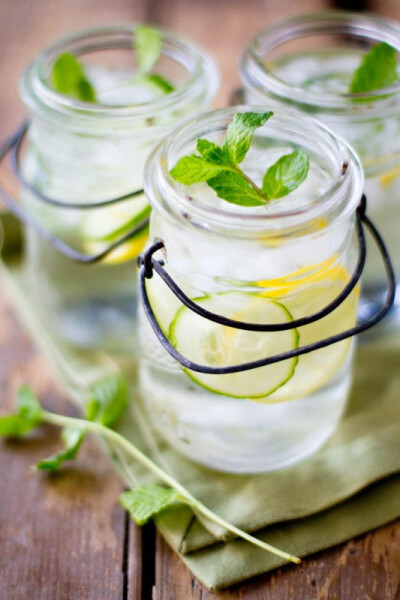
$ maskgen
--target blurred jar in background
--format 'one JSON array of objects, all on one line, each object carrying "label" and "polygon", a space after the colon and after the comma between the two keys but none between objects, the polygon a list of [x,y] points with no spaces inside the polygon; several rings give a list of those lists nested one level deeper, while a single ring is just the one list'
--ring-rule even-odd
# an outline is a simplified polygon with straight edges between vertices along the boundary
[{"label": "blurred jar in background", "polygon": [[[218,86],[218,75],[213,61],[199,48],[166,31],[158,31],[161,41],[161,54],[156,66],[157,74],[173,86],[169,89],[138,76],[136,56],[131,44],[137,28],[125,25],[82,31],[61,39],[49,46],[28,66],[21,80],[21,95],[31,114],[27,148],[24,152],[22,164],[25,177],[36,189],[62,204],[45,202],[29,190],[24,190],[22,200],[26,208],[54,234],[81,253],[94,254],[100,252],[137,224],[145,223],[139,232],[97,264],[87,265],[70,260],[29,228],[26,234],[26,263],[30,286],[37,308],[52,331],[66,342],[82,348],[99,348],[118,353],[133,352],[136,340],[136,258],[148,237],[146,222],[150,209],[144,194],[129,197],[130,193],[141,189],[144,163],[152,147],[184,118],[201,112],[209,107]],[[83,102],[57,92],[52,85],[51,73],[55,60],[64,53],[78,56],[95,91],[96,102]],[[128,196],[118,202],[106,203],[111,199]]]},{"label": "blurred jar in background", "polygon": [[[300,16],[280,22],[257,35],[243,54],[240,66],[240,75],[245,88],[245,101],[267,106],[290,106],[321,119],[354,146],[361,158],[366,178],[365,189],[368,200],[368,211],[387,242],[398,278],[400,273],[400,82],[382,90],[354,95],[349,93],[351,78],[367,51],[377,43],[385,42],[400,51],[400,27],[398,23],[370,15],[366,16],[353,13],[330,12]],[[360,316],[366,318],[373,312],[385,293],[385,281],[379,255],[375,248],[370,249],[363,280]],[[395,323],[400,324],[400,295],[397,293],[397,302],[391,310],[392,317],[384,321],[390,328]],[[382,330],[382,325],[373,331]]]}]

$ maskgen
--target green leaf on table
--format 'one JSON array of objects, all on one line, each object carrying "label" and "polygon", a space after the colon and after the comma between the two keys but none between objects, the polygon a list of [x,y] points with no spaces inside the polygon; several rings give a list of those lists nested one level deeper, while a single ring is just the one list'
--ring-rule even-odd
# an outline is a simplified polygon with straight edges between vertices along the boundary
[{"label": "green leaf on table", "polygon": [[162,39],[160,33],[156,30],[144,24],[139,24],[134,31],[133,46],[136,51],[136,58],[138,69],[141,74],[147,74],[155,65],[161,56],[162,48]]},{"label": "green leaf on table", "polygon": [[363,57],[360,65],[354,73],[350,85],[350,94],[362,93],[376,90],[387,87],[395,83],[399,80],[398,67],[396,57],[396,50],[387,43],[383,42],[372,47],[370,51]]},{"label": "green leaf on table", "polygon": [[186,185],[200,182],[207,181],[222,172],[232,168],[232,167],[217,163],[212,162],[203,157],[192,154],[181,158],[171,170],[170,173],[174,179]]},{"label": "green leaf on table", "polygon": [[262,186],[262,190],[269,200],[273,200],[284,196],[297,189],[302,182],[306,179],[309,169],[309,158],[305,152],[297,150],[292,153],[283,156],[276,161],[267,171],[264,176]]},{"label": "green leaf on table", "polygon": [[226,171],[211,179],[208,181],[208,185],[215,191],[218,196],[228,202],[243,206],[256,206],[265,205],[266,201],[243,177],[240,173]]},{"label": "green leaf on table", "polygon": [[72,97],[84,102],[96,103],[96,96],[94,88],[90,81],[86,77],[84,70],[78,59],[73,55],[69,53],[63,53],[58,56],[53,65],[51,76],[52,83],[55,89],[62,94]]},{"label": "green leaf on table", "polygon": [[[112,427],[121,417],[126,410],[129,398],[129,386],[125,377],[120,374],[108,375],[94,383],[91,387],[90,396],[86,409],[86,416],[89,421],[96,421],[107,427]],[[43,459],[38,462],[36,466],[42,470],[57,471],[65,461],[75,459],[79,451],[81,445],[86,435],[86,429],[83,424],[82,427],[63,427],[61,434],[61,438],[64,446],[60,451],[49,457]]]},{"label": "green leaf on table", "polygon": [[86,409],[87,420],[96,421],[107,427],[112,427],[122,416],[128,406],[129,396],[129,385],[127,379],[121,374],[112,374],[106,376],[93,384],[91,387],[91,396]]},{"label": "green leaf on table", "polygon": [[37,468],[42,470],[57,471],[62,464],[66,461],[75,459],[77,455],[86,433],[84,426],[80,429],[76,427],[65,427],[61,433],[61,437],[64,444],[64,448],[55,454],[39,461],[36,466]]},{"label": "green leaf on table", "polygon": [[274,113],[269,111],[264,113],[256,113],[252,112],[242,113],[236,113],[233,120],[228,126],[223,146],[223,151],[228,160],[233,164],[237,165],[243,161],[249,149],[254,131],[265,123]]},{"label": "green leaf on table", "polygon": [[179,495],[177,490],[156,485],[151,484],[139,487],[133,490],[127,491],[120,495],[120,501],[122,505],[130,514],[135,522],[139,525],[144,525],[152,518],[177,500]]},{"label": "green leaf on table", "polygon": [[43,410],[34,392],[27,387],[21,387],[19,390],[15,414],[0,417],[0,435],[13,437],[17,437],[29,432],[38,426],[42,421]]}]

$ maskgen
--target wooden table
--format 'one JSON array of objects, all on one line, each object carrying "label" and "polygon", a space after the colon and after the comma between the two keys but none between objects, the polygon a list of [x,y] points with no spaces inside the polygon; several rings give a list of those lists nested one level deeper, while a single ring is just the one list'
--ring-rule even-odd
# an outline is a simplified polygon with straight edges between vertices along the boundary
[{"label": "wooden table", "polygon": [[[392,524],[341,546],[306,559],[301,566],[284,568],[218,594],[206,591],[149,525],[141,530],[134,526],[118,503],[117,498],[123,487],[109,461],[92,438],[86,441],[77,462],[53,476],[31,472],[29,466],[58,448],[58,431],[43,426],[29,440],[0,442],[0,600],[208,600],[219,599],[276,600],[400,600],[400,524]],[[229,90],[237,84],[236,65],[241,48],[261,26],[289,14],[324,7],[324,0],[285,0],[269,3],[264,0],[151,0],[147,2],[138,0],[63,0],[2,0],[0,7],[0,47],[2,52],[0,87],[0,109],[1,137],[11,132],[25,111],[17,98],[17,77],[26,62],[51,39],[79,27],[105,23],[144,20],[160,24],[182,33],[209,48],[217,59],[223,75],[219,104],[224,105]],[[10,411],[19,385],[23,382],[33,386],[48,408],[73,415],[73,408],[59,391],[47,366],[20,325],[2,288],[0,303],[0,414]],[[393,17],[400,16],[400,7],[392,0],[379,1],[379,9]]]}]

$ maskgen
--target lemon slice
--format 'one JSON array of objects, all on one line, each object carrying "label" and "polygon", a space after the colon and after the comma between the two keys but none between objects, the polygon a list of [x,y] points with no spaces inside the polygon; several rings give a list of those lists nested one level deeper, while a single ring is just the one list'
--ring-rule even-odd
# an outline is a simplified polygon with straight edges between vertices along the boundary
[{"label": "lemon slice", "polygon": [[[132,239],[119,246],[109,254],[102,259],[102,263],[112,265],[119,264],[137,258],[142,251],[147,241],[149,233],[148,230],[148,226],[135,235]],[[95,242],[87,242],[86,247],[90,252],[94,254],[101,251],[104,247],[103,245]]]},{"label": "lemon slice", "polygon": [[93,210],[88,212],[83,222],[81,232],[85,240],[94,241],[112,241],[126,233],[148,217],[152,209],[144,195],[136,198]]},{"label": "lemon slice", "polygon": [[[169,340],[179,352],[192,361],[212,367],[221,367],[248,362],[296,348],[298,344],[298,334],[296,329],[277,332],[256,332],[239,330],[217,324],[201,317],[184,306],[178,310],[170,326],[169,333]],[[292,378],[296,368],[297,357],[253,370],[230,374],[212,375],[195,372],[185,369],[186,373],[198,384],[213,392],[237,398],[258,398],[267,396],[285,384]],[[229,292],[193,299],[199,306],[228,318],[256,323],[279,323],[291,321],[292,316],[285,306],[275,300],[248,293],[236,292]]]},{"label": "lemon slice", "polygon": [[[147,282],[150,302],[162,329],[179,352],[195,362],[212,366],[223,366],[247,362],[282,352],[291,348],[307,345],[340,332],[353,326],[356,321],[359,290],[357,286],[347,299],[334,311],[322,319],[312,324],[284,332],[248,332],[218,325],[197,315],[182,305],[159,278],[155,277]],[[311,267],[298,270],[287,277],[259,282],[260,293],[231,292],[202,297],[194,300],[208,310],[236,320],[264,323],[277,323],[299,318],[318,312],[333,300],[343,289],[350,277],[346,268],[337,261],[337,255]],[[308,395],[326,384],[340,368],[348,356],[352,346],[352,340],[348,339],[294,359],[237,374],[223,375],[205,375],[186,370],[187,374],[198,384],[212,392],[240,398],[250,398],[263,402],[284,402]],[[186,295],[194,297],[194,289],[184,288]]]},{"label": "lemon slice", "polygon": [[386,188],[390,186],[400,175],[400,166],[398,166],[380,175],[379,180],[383,188]]},{"label": "lemon slice", "polygon": [[[347,357],[352,346],[352,339],[350,338],[322,349],[300,356],[294,375],[287,383],[268,397],[268,402],[282,402],[305,396],[315,391],[327,383],[339,369]],[[295,319],[318,312],[333,300],[342,290],[349,279],[349,275],[343,267],[336,266],[325,274],[324,278],[316,278],[313,284],[284,295],[282,301]],[[299,328],[299,345],[304,346],[334,335],[354,326],[356,322],[359,290],[357,286],[345,301],[331,313],[322,319],[311,324]]]},{"label": "lemon slice", "polygon": [[[106,246],[125,234],[145,220],[149,216],[151,209],[144,195],[137,198],[94,210],[87,214],[82,226],[82,235],[84,242],[85,250],[91,253],[101,252]],[[136,258],[142,250],[148,238],[148,228],[143,228],[136,235],[105,257],[102,262],[106,264],[118,264]]]}]

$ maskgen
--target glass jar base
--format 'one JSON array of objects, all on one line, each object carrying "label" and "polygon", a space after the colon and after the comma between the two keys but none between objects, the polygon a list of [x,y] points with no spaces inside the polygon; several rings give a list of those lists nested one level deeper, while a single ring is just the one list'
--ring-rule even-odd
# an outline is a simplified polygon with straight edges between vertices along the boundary
[{"label": "glass jar base", "polygon": [[310,456],[320,448],[327,442],[336,429],[337,422],[318,434],[307,440],[307,443],[299,444],[290,448],[286,453],[283,452],[278,455],[253,457],[246,460],[246,456],[241,460],[234,456],[229,457],[229,455],[217,458],[213,453],[206,450],[200,455],[195,452],[192,453],[189,447],[185,447],[174,439],[167,439],[168,442],[179,452],[195,462],[217,471],[228,473],[245,474],[253,474],[270,472],[291,466]]},{"label": "glass jar base", "polygon": [[350,385],[350,355],[336,374],[326,385],[308,396],[281,403],[265,403],[224,397],[197,390],[193,395],[193,384],[189,381],[186,388],[182,385],[169,387],[172,394],[168,393],[167,380],[177,376],[166,369],[154,371],[150,363],[140,368],[140,389],[146,412],[158,433],[176,450],[194,461],[217,470],[235,473],[258,473],[276,470],[293,464],[312,454],[326,442],[335,430],[344,409]]}]

